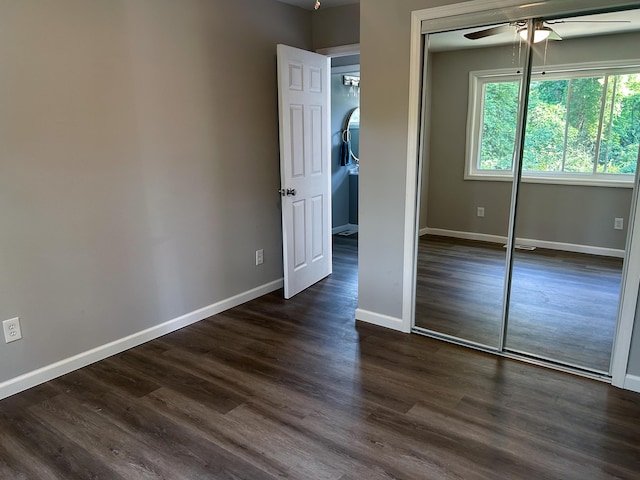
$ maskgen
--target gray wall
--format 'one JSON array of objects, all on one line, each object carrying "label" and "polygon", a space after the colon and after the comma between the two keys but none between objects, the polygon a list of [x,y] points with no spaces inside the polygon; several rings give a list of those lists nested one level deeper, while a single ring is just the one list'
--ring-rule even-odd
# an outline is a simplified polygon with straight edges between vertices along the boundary
[{"label": "gray wall", "polygon": [[[138,0],[58,0],[54,2],[26,0],[0,3],[0,79],[2,84],[0,121],[0,320],[21,316],[24,340],[0,346],[0,382],[153,326],[282,277],[281,215],[278,195],[279,181],[278,126],[275,52],[277,42],[311,49],[311,12],[271,0]],[[254,251],[264,248],[264,266],[254,266]]]},{"label": "gray wall", "polygon": [[322,8],[312,14],[312,38],[313,48],[317,49],[337,46],[355,44],[360,42],[360,4],[355,4],[329,8]]},{"label": "gray wall", "polygon": [[[433,78],[432,123],[428,144],[430,148],[429,157],[428,194],[421,197],[421,228],[426,226],[434,228],[498,235],[507,235],[511,183],[463,179],[464,172],[469,71],[510,67],[513,59],[513,48],[509,46],[435,53],[431,57]],[[518,217],[518,236],[533,239],[619,249],[624,249],[633,189],[524,183],[522,187]],[[595,61],[633,59],[637,54],[636,46],[640,41],[640,33],[550,43],[547,54],[547,65]],[[624,217],[625,230],[613,230],[615,217]],[[476,215],[476,206],[485,206],[485,217],[479,219]],[[541,64],[541,59],[537,54],[533,64]]]},{"label": "gray wall", "polygon": [[361,106],[360,151],[363,161],[360,168],[359,191],[359,244],[358,307],[368,311],[397,318],[402,316],[404,218],[406,179],[410,34],[410,18],[413,10],[446,4],[452,2],[433,0],[368,0],[360,4],[361,77],[367,82],[361,89]]},{"label": "gray wall", "polygon": [[340,165],[342,141],[342,132],[345,127],[347,116],[353,109],[359,106],[359,97],[349,95],[349,87],[343,85],[342,79],[343,73],[331,74],[331,97],[332,163],[332,227],[338,227],[350,223],[350,196],[348,167]]},{"label": "gray wall", "polygon": [[[366,159],[360,170],[359,263],[359,307],[365,310],[398,318],[402,313],[404,218],[405,201],[414,201],[406,198],[408,111],[408,100],[411,11],[455,3],[450,0],[368,0],[361,3],[361,76],[367,80],[361,91],[361,155]],[[640,372],[640,342],[635,340],[631,371]]]}]

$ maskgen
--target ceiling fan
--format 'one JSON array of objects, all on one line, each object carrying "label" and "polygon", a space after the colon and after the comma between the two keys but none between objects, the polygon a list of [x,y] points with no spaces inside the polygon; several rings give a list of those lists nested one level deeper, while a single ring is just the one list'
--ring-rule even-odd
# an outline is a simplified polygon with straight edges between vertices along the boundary
[{"label": "ceiling fan", "polygon": [[[631,21],[621,20],[584,20],[564,21],[564,20],[550,21],[536,20],[534,22],[534,43],[538,43],[547,39],[552,40],[563,40],[549,25],[564,23],[628,23]],[[481,30],[465,34],[464,37],[472,40],[476,40],[487,37],[509,32],[517,33],[525,40],[528,38],[527,21],[515,21],[508,24]]]}]

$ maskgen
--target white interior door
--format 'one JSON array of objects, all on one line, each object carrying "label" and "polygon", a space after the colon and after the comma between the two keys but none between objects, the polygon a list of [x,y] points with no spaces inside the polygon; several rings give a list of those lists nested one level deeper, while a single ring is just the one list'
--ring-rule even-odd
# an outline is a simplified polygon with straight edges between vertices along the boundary
[{"label": "white interior door", "polygon": [[281,184],[284,276],[284,288],[285,298],[290,298],[330,274],[332,269],[331,232],[330,217],[331,205],[330,140],[330,59],[322,55],[279,44],[277,48],[278,66]]}]

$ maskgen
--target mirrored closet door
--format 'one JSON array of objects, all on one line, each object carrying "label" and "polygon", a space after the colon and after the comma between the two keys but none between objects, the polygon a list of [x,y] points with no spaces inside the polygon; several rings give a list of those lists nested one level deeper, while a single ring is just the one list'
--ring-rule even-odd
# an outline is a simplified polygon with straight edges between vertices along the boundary
[{"label": "mirrored closet door", "polygon": [[609,375],[612,347],[617,325],[623,266],[640,143],[640,56],[634,47],[640,43],[640,10],[581,16],[528,19],[425,35],[424,102],[419,231],[417,249],[415,331],[482,349],[512,354],[603,376]]},{"label": "mirrored closet door", "polygon": [[[506,256],[505,242],[508,232],[512,186],[511,163],[513,156],[517,123],[518,93],[523,61],[522,50],[511,45],[498,45],[491,48],[471,49],[465,44],[462,30],[428,35],[427,76],[425,85],[428,116],[425,121],[424,161],[422,165],[421,234],[418,241],[415,326],[483,346],[497,348],[499,344],[504,296]],[[484,170],[505,173],[498,182],[474,181],[472,177],[485,175]],[[470,75],[485,71],[504,71],[505,76],[490,82],[494,75],[479,77],[470,84]],[[465,161],[468,151],[479,162],[471,164]],[[466,99],[474,97],[477,104],[471,106]],[[473,136],[466,135],[469,127],[475,132]]]},{"label": "mirrored closet door", "polygon": [[603,373],[608,373],[616,326],[626,240],[626,227],[630,214],[640,135],[640,65],[637,47],[640,33],[625,31],[634,26],[629,18],[638,18],[637,12],[620,12],[541,21],[539,25],[562,33],[563,41],[550,39],[534,44],[522,179],[516,216],[516,248],[513,258],[513,273],[505,349]]}]

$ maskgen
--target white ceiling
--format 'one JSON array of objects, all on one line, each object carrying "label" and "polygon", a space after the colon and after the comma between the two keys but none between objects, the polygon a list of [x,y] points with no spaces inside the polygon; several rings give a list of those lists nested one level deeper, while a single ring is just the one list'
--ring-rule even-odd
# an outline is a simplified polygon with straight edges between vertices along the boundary
[{"label": "white ceiling", "polygon": [[[356,4],[360,3],[360,0],[321,0],[321,8],[328,8],[352,4]],[[315,0],[278,0],[278,1],[303,8],[309,10],[314,10]]]},{"label": "white ceiling", "polygon": [[[625,11],[568,18],[557,20],[572,21],[602,21],[606,23],[560,23],[548,25],[564,39],[636,31],[640,31],[640,10]],[[515,31],[474,40],[470,40],[464,37],[464,34],[481,30],[491,26],[482,26],[473,28],[439,33],[430,35],[429,51],[439,51],[482,47],[511,44],[516,38]],[[627,23],[608,23],[604,21],[630,21]]]}]

